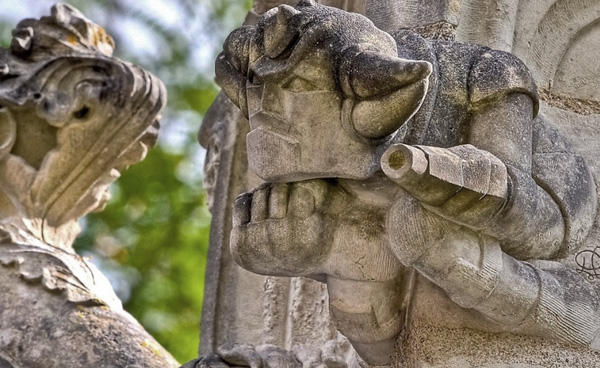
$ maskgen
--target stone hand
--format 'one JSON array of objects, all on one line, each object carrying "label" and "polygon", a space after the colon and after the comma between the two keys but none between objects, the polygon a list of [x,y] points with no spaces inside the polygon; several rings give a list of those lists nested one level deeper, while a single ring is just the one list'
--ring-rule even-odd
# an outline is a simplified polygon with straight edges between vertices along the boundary
[{"label": "stone hand", "polygon": [[382,157],[381,164],[385,174],[421,203],[434,212],[455,222],[477,229],[483,228],[504,206],[508,197],[509,179],[507,168],[498,158],[486,151],[478,149],[471,145],[464,145],[447,148],[398,144],[389,148]]},{"label": "stone hand", "polygon": [[[489,152],[478,149],[471,145],[466,145],[444,148],[421,146],[411,146],[401,144],[390,147],[382,157],[381,164],[385,174],[404,189],[411,197],[415,199],[428,211],[450,221],[455,224],[464,226],[479,233],[484,233],[499,240],[502,250],[517,259],[552,258],[558,253],[565,236],[564,222],[561,211],[552,196],[536,183],[530,173],[505,164]],[[541,233],[538,229],[546,229]]]},{"label": "stone hand", "polygon": [[285,184],[264,184],[250,192],[242,194],[236,199],[233,212],[233,228],[231,236],[231,251],[236,262],[250,271],[261,274],[285,276],[303,276],[321,273],[323,263],[329,252],[331,241],[327,239],[328,235],[324,228],[323,207],[328,189],[328,184],[322,180],[307,181]]},{"label": "stone hand", "polygon": [[[327,275],[343,280],[370,281],[386,281],[396,278],[401,271],[402,266],[389,249],[384,228],[384,219],[387,208],[380,208],[365,200],[346,182],[333,184],[323,180],[311,180],[286,184],[265,184],[248,193],[239,196],[234,205],[234,225],[231,238],[231,251],[237,263],[252,272],[276,276],[312,276],[324,281],[323,276]],[[355,187],[362,183],[357,181]]]},{"label": "stone hand", "polygon": [[237,263],[252,272],[278,276],[310,276],[327,283],[330,303],[330,312],[338,330],[351,340],[355,347],[378,363],[386,364],[390,356],[383,354],[368,355],[372,351],[388,351],[392,348],[402,325],[400,310],[403,293],[401,286],[404,268],[389,248],[384,219],[390,203],[378,203],[378,197],[360,195],[365,183],[358,181],[347,181],[332,183],[321,179],[287,184],[265,184],[248,193],[243,194],[236,200],[234,210],[234,226],[231,239],[232,254]]}]

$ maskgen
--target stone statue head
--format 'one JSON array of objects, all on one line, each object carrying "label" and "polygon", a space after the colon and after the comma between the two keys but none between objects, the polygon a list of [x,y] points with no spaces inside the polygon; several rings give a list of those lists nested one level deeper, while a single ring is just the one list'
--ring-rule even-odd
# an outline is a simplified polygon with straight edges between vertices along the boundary
[{"label": "stone statue head", "polygon": [[111,57],[114,42],[101,28],[90,21],[74,8],[64,4],[59,4],[52,8],[52,15],[38,20],[29,19],[21,22],[14,31],[10,49],[0,49],[0,226],[6,231],[25,234],[57,246],[67,246],[78,232],[77,219],[91,211],[100,209],[108,198],[107,187],[119,176],[121,171],[144,157],[148,148],[154,144],[158,127],[157,116],[165,103],[165,89],[160,81],[140,68]]},{"label": "stone statue head", "polygon": [[398,58],[396,43],[390,35],[376,28],[371,21],[359,15],[320,5],[311,0],[303,0],[295,7],[282,5],[265,13],[256,26],[246,26],[234,31],[226,41],[216,64],[217,81],[224,91],[249,119],[251,130],[246,139],[250,168],[266,181],[291,181],[322,177],[367,178],[379,169],[379,158],[401,126],[411,118],[419,108],[426,93],[432,67],[427,61],[409,60]]}]

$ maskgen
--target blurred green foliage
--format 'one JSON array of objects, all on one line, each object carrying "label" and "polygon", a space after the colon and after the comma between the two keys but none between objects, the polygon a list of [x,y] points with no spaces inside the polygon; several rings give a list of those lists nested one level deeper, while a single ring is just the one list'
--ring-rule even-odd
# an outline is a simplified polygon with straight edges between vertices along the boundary
[{"label": "blurred green foliage", "polygon": [[[112,200],[103,212],[91,215],[81,221],[83,230],[75,245],[80,254],[90,256],[112,282],[126,309],[136,317],[154,337],[182,363],[197,357],[198,340],[210,217],[205,204],[202,183],[203,150],[197,145],[196,136],[202,117],[219,90],[213,81],[213,62],[226,35],[241,23],[251,4],[252,0],[70,0],[72,4],[94,21],[106,28],[116,41],[115,55],[140,65],[156,74],[166,84],[169,95],[168,104],[161,120],[162,136],[157,147],[150,151],[145,161],[130,168],[111,188]],[[47,15],[54,0],[3,0],[0,10],[0,31],[2,45],[8,45],[11,30],[19,19]]]},{"label": "blurred green foliage", "polygon": [[189,360],[195,357],[198,344],[198,326],[203,293],[203,281],[206,258],[210,220],[199,183],[190,183],[178,177],[177,171],[186,169],[186,158],[184,154],[167,153],[159,147],[149,153],[145,161],[132,167],[119,181],[112,192],[114,198],[103,212],[88,217],[84,232],[77,242],[79,250],[95,255],[100,259],[100,265],[111,280],[120,296],[126,300],[125,307],[170,351],[181,361]]}]

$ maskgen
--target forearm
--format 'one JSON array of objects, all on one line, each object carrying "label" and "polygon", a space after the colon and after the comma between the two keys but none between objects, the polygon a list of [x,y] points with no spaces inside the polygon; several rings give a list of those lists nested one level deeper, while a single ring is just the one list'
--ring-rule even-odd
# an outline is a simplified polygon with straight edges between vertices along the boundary
[{"label": "forearm", "polygon": [[463,308],[476,310],[507,330],[516,329],[530,317],[538,303],[540,284],[537,272],[531,265],[517,260],[504,253],[495,239],[470,233],[459,237],[450,235],[444,238],[436,249],[428,252],[413,265],[416,269],[443,289],[448,295],[450,299]]},{"label": "forearm", "polygon": [[499,240],[503,251],[518,259],[551,259],[558,255],[565,241],[565,222],[559,206],[549,193],[539,186],[530,175],[514,168],[508,167],[509,179],[509,193],[507,203],[483,231]]},{"label": "forearm", "polygon": [[397,145],[390,147],[382,158],[382,167],[386,175],[422,204],[427,210],[455,223],[499,239],[503,250],[518,259],[540,258],[547,259],[556,255],[564,242],[565,232],[564,220],[558,203],[524,171],[506,165],[492,154],[469,145],[457,146],[446,149],[437,147]]},{"label": "forearm", "polygon": [[[392,246],[401,259],[407,260],[407,266],[412,266],[422,275],[443,289],[451,300],[463,308],[477,311],[506,330],[527,334],[547,337],[600,350],[600,339],[599,335],[600,316],[597,309],[600,301],[596,292],[580,275],[555,262],[545,262],[556,269],[543,269],[538,265],[520,261],[503,252],[498,241],[492,237],[481,235],[467,229],[459,232],[442,224],[446,220],[431,218],[422,219],[440,229],[436,235],[426,234],[428,242],[419,242],[420,247],[405,247],[399,244],[423,231],[409,223],[401,237],[392,238]],[[436,216],[424,210],[416,216]]]},{"label": "forearm", "polygon": [[[461,257],[451,260],[448,267],[432,277],[435,282],[446,291],[451,299],[462,307],[475,310],[489,318],[508,331],[547,337],[582,346],[600,349],[599,329],[600,317],[597,309],[598,295],[588,283],[579,275],[556,264],[557,270],[545,270],[528,263],[520,261],[501,251],[499,245],[491,238],[481,238],[479,242],[480,258],[479,263],[471,263],[468,259]],[[423,258],[422,263],[428,262]]]}]

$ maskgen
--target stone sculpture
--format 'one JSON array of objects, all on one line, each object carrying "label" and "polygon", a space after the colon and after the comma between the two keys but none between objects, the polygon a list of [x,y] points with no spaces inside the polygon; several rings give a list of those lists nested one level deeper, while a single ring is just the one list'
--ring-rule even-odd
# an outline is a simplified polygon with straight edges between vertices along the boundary
[{"label": "stone sculpture", "polygon": [[158,125],[157,117],[165,102],[165,88],[157,78],[140,68],[112,57],[113,41],[102,29],[69,5],[59,4],[52,8],[52,14],[39,20],[29,19],[20,22],[14,31],[10,49],[0,49],[0,292],[0,367],[174,367],[178,364],[123,308],[107,281],[94,266],[75,253],[72,244],[80,229],[76,220],[92,211],[101,210],[108,197],[107,188],[128,166],[141,160],[156,141]]},{"label": "stone sculpture", "polygon": [[[419,355],[419,346],[427,346],[419,325],[430,323],[452,335],[457,344],[487,333],[499,349],[523,335],[524,346],[554,346],[582,361],[593,361],[600,344],[597,288],[575,264],[587,261],[578,251],[586,241],[596,215],[596,186],[587,164],[547,120],[538,114],[539,102],[536,85],[524,64],[511,54],[472,44],[427,40],[410,31],[382,32],[364,17],[303,0],[295,7],[282,5],[267,12],[255,27],[245,26],[231,33],[216,64],[217,82],[251,122],[247,142],[249,167],[267,182],[236,199],[231,245],[233,257],[244,268],[263,275],[311,277],[327,284],[331,317],[362,358],[371,365],[390,364],[395,342],[402,342],[394,360],[398,365],[421,366],[426,358]],[[515,362],[561,366],[555,358],[514,356]],[[437,302],[448,312],[441,315],[434,307],[417,309],[415,300]],[[287,364],[301,364],[291,358]]]}]

